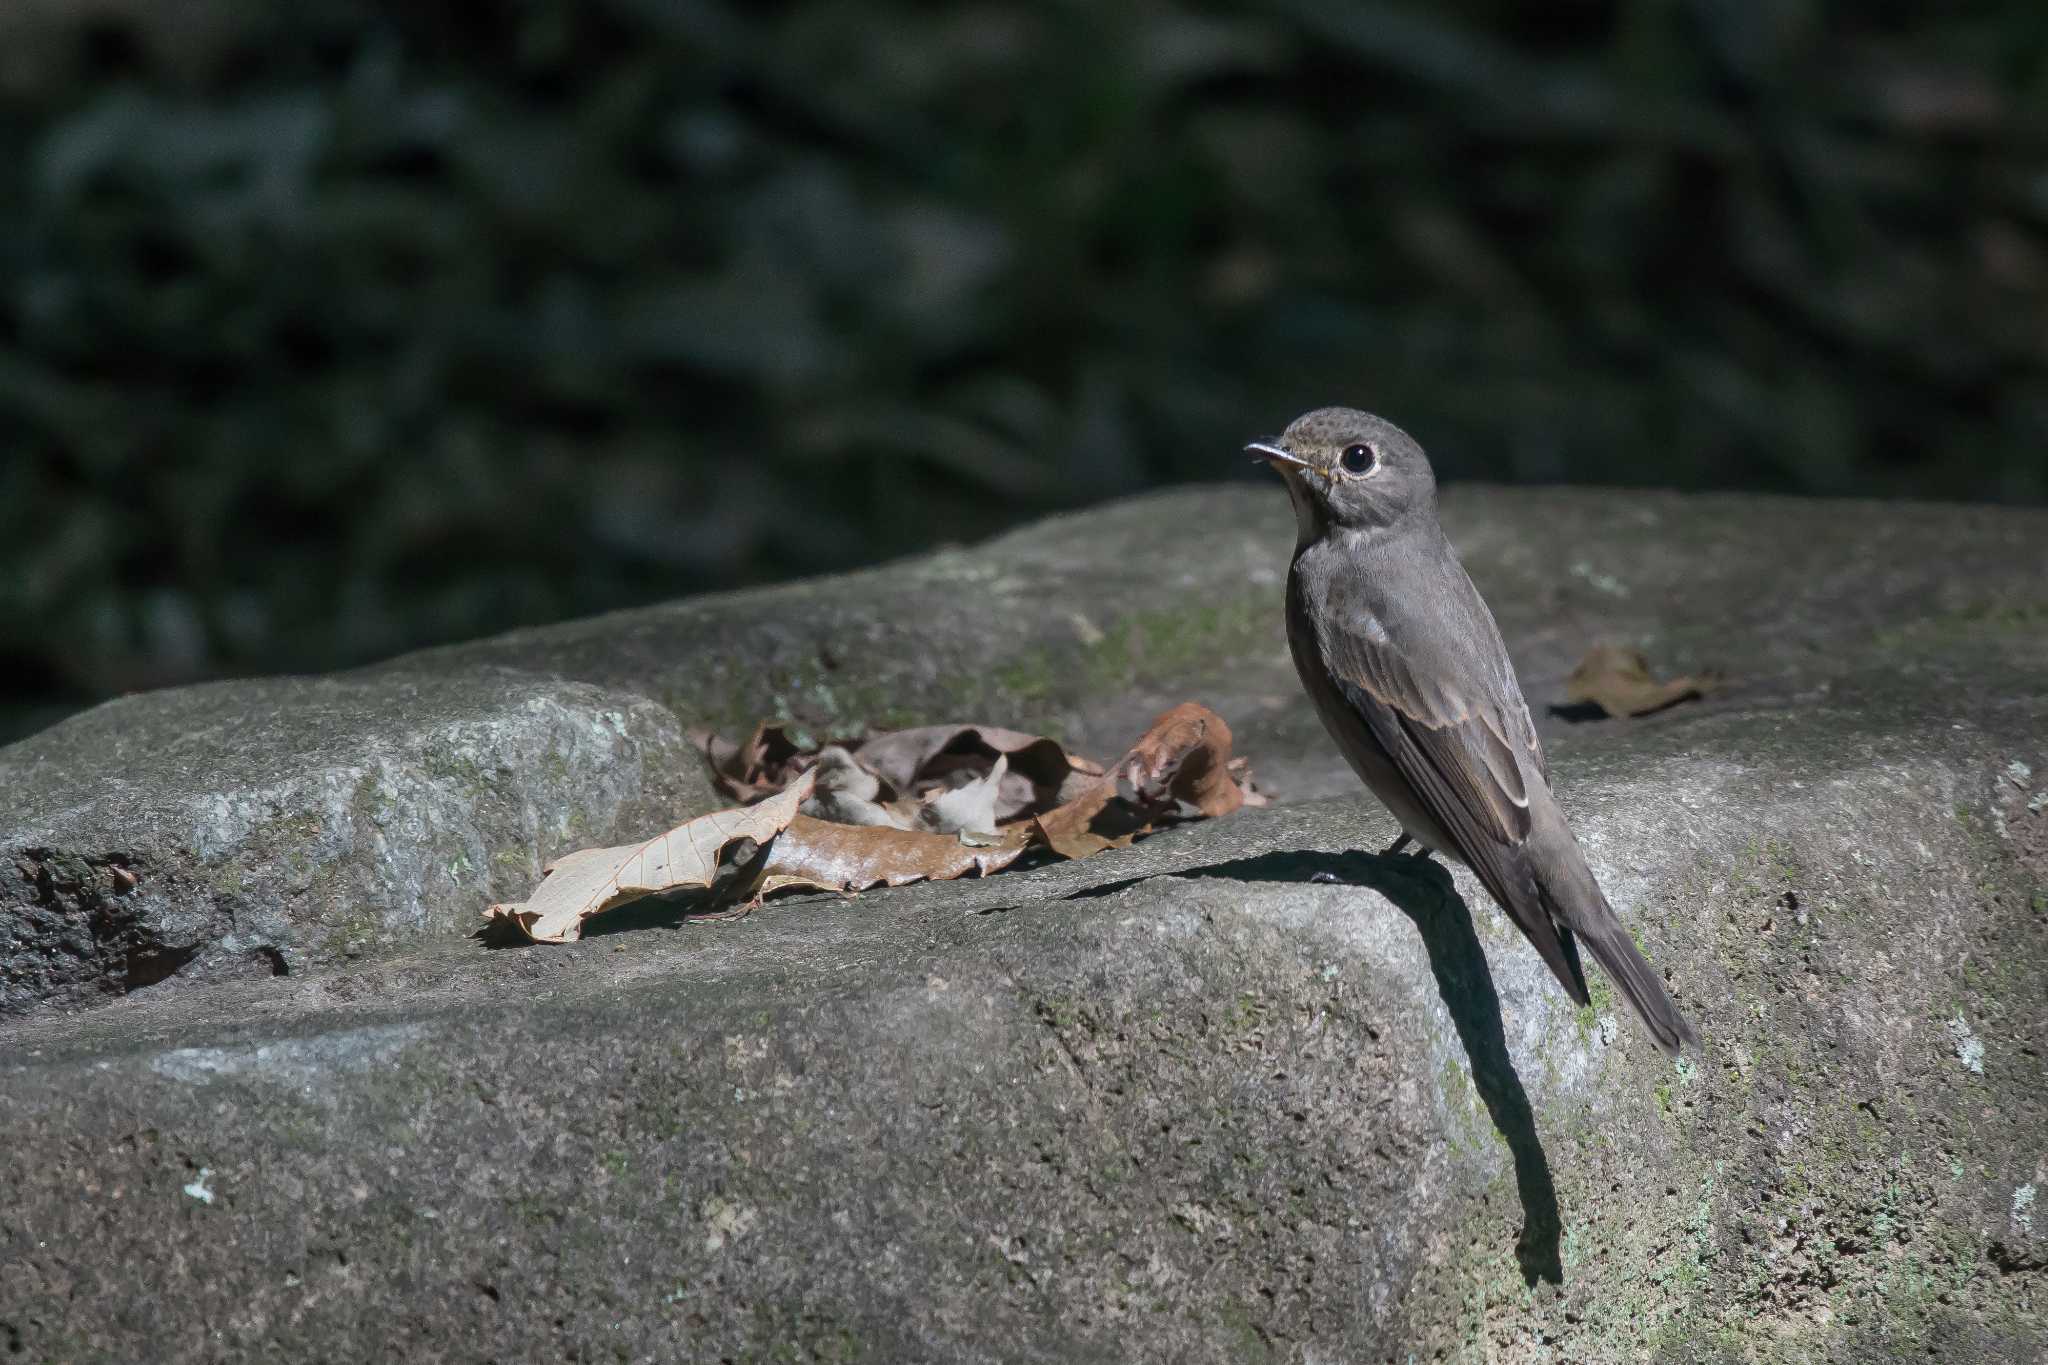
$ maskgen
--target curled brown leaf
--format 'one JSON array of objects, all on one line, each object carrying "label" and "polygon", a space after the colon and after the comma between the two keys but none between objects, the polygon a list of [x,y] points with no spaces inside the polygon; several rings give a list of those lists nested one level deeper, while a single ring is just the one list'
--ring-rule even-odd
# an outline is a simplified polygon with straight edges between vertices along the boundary
[{"label": "curled brown leaf", "polygon": [[[1173,819],[1183,801],[1204,818],[1227,814],[1246,803],[1265,804],[1265,798],[1252,792],[1242,762],[1231,757],[1232,732],[1218,714],[1200,703],[1186,702],[1158,715],[1137,742],[1102,776],[1062,806],[1038,817],[1035,822],[1046,845],[1066,858],[1081,858],[1108,848],[1127,846],[1133,839]],[[1119,793],[1119,782],[1131,787],[1135,800],[1124,802]]]},{"label": "curled brown leaf", "polygon": [[1236,810],[1245,800],[1245,792],[1230,770],[1232,734],[1221,717],[1201,703],[1185,702],[1161,714],[1119,764],[1119,772],[1140,792],[1158,791],[1194,807],[1205,817],[1221,816]]},{"label": "curled brown leaf", "polygon": [[797,745],[781,726],[762,721],[742,744],[734,744],[709,731],[693,731],[690,738],[704,753],[716,784],[728,795],[741,802],[751,802],[783,789],[800,773],[809,769],[818,751]]}]

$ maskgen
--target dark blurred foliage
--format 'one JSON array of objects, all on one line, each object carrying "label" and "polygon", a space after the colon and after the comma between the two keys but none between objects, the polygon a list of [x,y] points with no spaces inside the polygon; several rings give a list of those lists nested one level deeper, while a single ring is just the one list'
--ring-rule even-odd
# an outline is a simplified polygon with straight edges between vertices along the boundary
[{"label": "dark blurred foliage", "polygon": [[1240,442],[1327,400],[1374,406],[1420,435],[1447,476],[2038,501],[2048,480],[2048,14],[2037,0],[1986,7],[1804,3],[1100,4],[558,0],[452,8],[302,0],[12,0],[0,28],[0,675],[11,712],[225,671],[336,666],[424,643],[681,592],[856,564],[1170,480],[1238,476]]}]

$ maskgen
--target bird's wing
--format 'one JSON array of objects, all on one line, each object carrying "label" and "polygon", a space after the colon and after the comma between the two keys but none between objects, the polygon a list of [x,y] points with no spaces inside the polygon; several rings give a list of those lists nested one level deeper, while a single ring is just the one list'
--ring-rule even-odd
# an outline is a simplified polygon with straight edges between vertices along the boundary
[{"label": "bird's wing", "polygon": [[1433,598],[1431,618],[1389,601],[1367,602],[1364,594],[1332,593],[1318,635],[1324,662],[1341,695],[1376,738],[1425,810],[1458,845],[1451,851],[1467,863],[1576,997],[1583,999],[1582,974],[1543,907],[1523,847],[1531,828],[1529,781],[1544,782],[1544,759],[1510,662],[1491,618],[1460,567],[1451,562],[1455,591]]},{"label": "bird's wing", "polygon": [[1475,620],[1457,595],[1438,599],[1439,610],[1419,621],[1393,603],[1367,603],[1360,595],[1332,593],[1317,635],[1333,678],[1412,782],[1448,830],[1501,845],[1520,845],[1530,830],[1529,797],[1518,753],[1532,753],[1533,728],[1491,619]]}]

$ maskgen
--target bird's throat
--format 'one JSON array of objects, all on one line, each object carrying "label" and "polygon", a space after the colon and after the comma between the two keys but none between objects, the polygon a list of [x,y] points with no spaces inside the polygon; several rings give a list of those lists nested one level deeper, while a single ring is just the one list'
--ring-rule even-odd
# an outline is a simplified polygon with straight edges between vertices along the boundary
[{"label": "bird's throat", "polygon": [[1313,543],[1324,535],[1329,523],[1320,500],[1309,487],[1304,475],[1294,470],[1286,470],[1283,475],[1297,521],[1297,551]]}]

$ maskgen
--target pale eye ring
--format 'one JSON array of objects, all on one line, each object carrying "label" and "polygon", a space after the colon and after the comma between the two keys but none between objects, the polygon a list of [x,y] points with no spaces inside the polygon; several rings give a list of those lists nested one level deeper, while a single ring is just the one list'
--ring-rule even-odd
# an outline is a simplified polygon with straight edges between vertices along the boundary
[{"label": "pale eye ring", "polygon": [[1340,463],[1345,472],[1354,475],[1362,475],[1371,471],[1376,461],[1376,453],[1369,444],[1353,444],[1346,447],[1340,455]]}]

